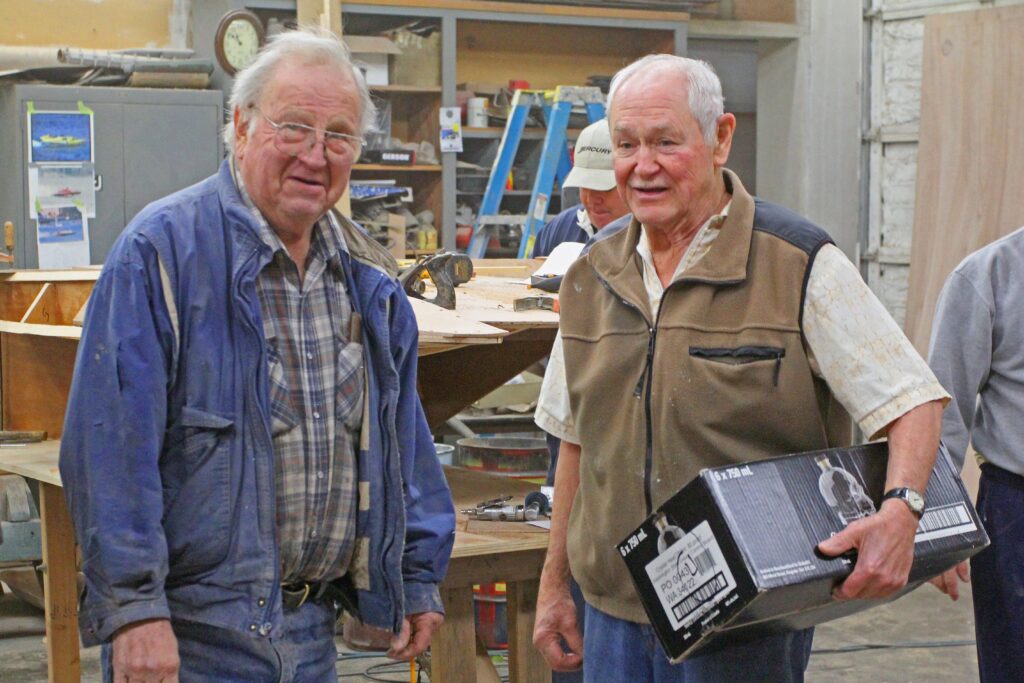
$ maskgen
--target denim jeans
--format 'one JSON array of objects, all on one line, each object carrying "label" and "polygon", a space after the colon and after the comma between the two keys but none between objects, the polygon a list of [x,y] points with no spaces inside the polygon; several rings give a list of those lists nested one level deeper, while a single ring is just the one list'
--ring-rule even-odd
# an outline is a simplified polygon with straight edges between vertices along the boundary
[{"label": "denim jeans", "polygon": [[587,683],[750,683],[758,682],[783,683],[798,683],[803,681],[810,655],[814,628],[771,636],[760,640],[729,647],[714,653],[693,658],[676,665],[671,664],[661,647],[651,626],[617,619],[586,604],[586,635],[584,645],[584,678]]},{"label": "denim jeans", "polygon": [[[277,639],[256,637],[248,633],[182,620],[171,620],[178,643],[181,664],[179,679],[182,683],[202,682],[215,683],[241,682],[264,683],[292,682],[299,683],[337,682],[336,666],[337,652],[334,642],[335,612],[333,606],[308,602],[295,611],[285,611],[283,636]],[[113,681],[111,644],[103,644],[101,655],[101,666],[105,683]]]},{"label": "denim jeans", "polygon": [[971,579],[980,680],[984,683],[1020,682],[1024,677],[1024,478],[986,463],[982,468],[977,504],[979,514],[992,544],[971,559]]}]

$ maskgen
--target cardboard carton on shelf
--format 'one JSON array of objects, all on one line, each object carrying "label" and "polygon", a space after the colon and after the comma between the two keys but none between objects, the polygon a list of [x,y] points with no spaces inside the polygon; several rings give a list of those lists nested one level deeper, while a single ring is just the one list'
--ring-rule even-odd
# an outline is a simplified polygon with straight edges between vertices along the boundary
[{"label": "cardboard carton on shelf", "polygon": [[343,40],[348,47],[356,64],[363,72],[367,85],[372,86],[389,86],[390,62],[393,56],[401,55],[402,51],[392,40],[383,36],[346,35]]},{"label": "cardboard carton on shelf", "polygon": [[[725,646],[784,631],[801,629],[881,604],[878,600],[835,601],[830,592],[852,571],[856,556],[824,557],[815,550],[818,543],[878,508],[883,493],[888,455],[887,442],[792,455],[733,466],[705,470],[659,508],[618,547],[666,655],[675,662]],[[944,452],[940,452],[925,495],[926,507],[915,537],[914,559],[908,584],[892,600],[988,546],[988,537],[958,475]]]}]

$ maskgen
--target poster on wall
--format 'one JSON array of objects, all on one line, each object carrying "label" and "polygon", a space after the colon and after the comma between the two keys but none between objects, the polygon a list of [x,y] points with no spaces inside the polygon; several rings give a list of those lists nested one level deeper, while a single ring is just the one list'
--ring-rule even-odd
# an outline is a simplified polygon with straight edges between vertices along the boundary
[{"label": "poster on wall", "polygon": [[93,162],[93,113],[83,107],[78,111],[36,111],[31,107],[28,112],[29,158],[30,163],[64,163]]},{"label": "poster on wall", "polygon": [[94,165],[89,163],[70,165],[30,165],[29,173],[30,218],[37,218],[36,209],[37,204],[45,208],[68,205],[73,205],[79,208],[87,218],[96,218],[96,195],[94,181]]},{"label": "poster on wall", "polygon": [[79,207],[72,205],[45,207],[37,203],[37,240],[39,268],[67,268],[89,264],[88,220]]}]

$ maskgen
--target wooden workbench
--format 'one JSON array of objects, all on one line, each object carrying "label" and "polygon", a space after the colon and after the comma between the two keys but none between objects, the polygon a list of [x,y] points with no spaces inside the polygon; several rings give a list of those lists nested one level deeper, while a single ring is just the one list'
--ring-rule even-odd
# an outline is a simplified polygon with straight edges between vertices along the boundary
[{"label": "wooden workbench", "polygon": [[[506,582],[509,656],[509,680],[513,683],[542,683],[550,680],[550,671],[531,642],[539,577],[547,544],[547,532],[518,531],[524,527],[514,523],[469,526],[467,518],[459,514],[455,543],[449,570],[441,591],[447,614],[445,622],[434,636],[431,648],[432,680],[438,683],[464,683],[476,680],[473,583]],[[40,482],[46,630],[49,680],[61,683],[80,681],[75,541],[71,522],[61,487],[58,465],[58,440],[15,447],[0,447],[0,471],[17,474]],[[481,500],[508,494],[521,498],[538,487],[522,482],[454,468],[445,468],[457,510],[473,506]]]},{"label": "wooden workbench", "polygon": [[[420,331],[418,384],[428,422],[433,429],[548,354],[558,326],[558,315],[549,311],[514,312],[512,300],[529,295],[524,281],[541,261],[485,259],[475,262],[479,275],[456,289],[456,311],[445,310],[424,301],[412,300]],[[96,268],[0,272],[0,376],[2,380],[2,428],[10,430],[44,430],[53,438],[60,437],[81,327],[73,323],[86,302],[100,271]]]}]

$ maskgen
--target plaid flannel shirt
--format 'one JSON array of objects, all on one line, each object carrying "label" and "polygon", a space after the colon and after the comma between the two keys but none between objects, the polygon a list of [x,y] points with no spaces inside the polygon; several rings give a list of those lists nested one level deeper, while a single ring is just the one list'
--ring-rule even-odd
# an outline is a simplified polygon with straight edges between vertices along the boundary
[{"label": "plaid flannel shirt", "polygon": [[277,508],[276,512],[283,582],[332,580],[346,574],[355,544],[357,491],[355,454],[361,426],[364,384],[362,343],[352,332],[359,330],[358,315],[353,316],[340,254],[347,249],[342,233],[329,212],[314,224],[303,280],[283,244],[246,192],[239,173],[234,173],[239,192],[261,226],[260,237],[275,253],[256,280],[267,345]]}]

